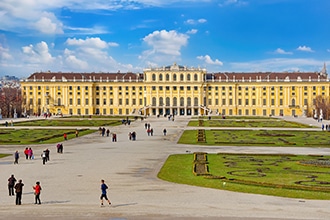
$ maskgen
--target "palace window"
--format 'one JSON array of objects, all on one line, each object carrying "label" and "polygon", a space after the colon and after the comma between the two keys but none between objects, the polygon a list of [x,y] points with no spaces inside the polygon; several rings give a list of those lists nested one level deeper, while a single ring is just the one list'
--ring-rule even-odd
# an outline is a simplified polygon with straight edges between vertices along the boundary
[{"label": "palace window", "polygon": [[156,75],[154,74],[152,74],[152,81],[156,81]]},{"label": "palace window", "polygon": [[169,74],[166,74],[166,81],[169,81],[170,77]]},{"label": "palace window", "polygon": [[182,96],[180,99],[180,106],[184,106],[184,98]]},{"label": "palace window", "polygon": [[189,73],[187,76],[187,81],[190,81],[191,79],[191,75]]},{"label": "palace window", "polygon": [[182,74],[180,74],[180,81],[184,81],[184,75]]},{"label": "palace window", "polygon": [[173,99],[173,106],[177,106],[177,98],[175,96]]},{"label": "palace window", "polygon": [[163,81],[163,75],[161,73],[159,76],[159,81]]},{"label": "palace window", "polygon": [[198,106],[198,98],[196,96],[194,99],[194,106]]},{"label": "palace window", "polygon": [[191,106],[191,97],[188,97],[187,100],[187,106]]},{"label": "palace window", "polygon": [[173,81],[177,81],[177,75],[175,73],[173,76]]},{"label": "palace window", "polygon": [[170,98],[168,97],[166,97],[166,106],[170,106]]},{"label": "palace window", "polygon": [[89,105],[89,99],[87,97],[85,100],[85,105]]},{"label": "palace window", "polygon": [[196,74],[194,74],[194,81],[198,81],[198,75]]}]

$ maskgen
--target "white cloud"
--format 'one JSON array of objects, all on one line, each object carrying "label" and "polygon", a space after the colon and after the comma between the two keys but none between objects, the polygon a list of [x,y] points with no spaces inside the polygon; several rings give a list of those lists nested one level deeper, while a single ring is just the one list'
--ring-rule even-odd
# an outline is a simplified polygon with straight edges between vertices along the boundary
[{"label": "white cloud", "polygon": [[310,52],[314,52],[310,47],[304,46],[300,46],[296,49],[299,51]]},{"label": "white cloud", "polygon": [[150,55],[151,54],[155,54],[153,55],[161,54],[166,55],[179,56],[181,55],[180,51],[182,46],[186,46],[189,38],[189,36],[185,34],[179,33],[173,30],[169,31],[163,30],[159,31],[155,31],[152,33],[143,38],[143,41],[152,47]]},{"label": "white cloud", "polygon": [[248,2],[247,1],[239,0],[223,0],[223,2],[222,0],[220,4],[219,2],[219,6],[222,7],[231,5],[240,6],[244,6],[248,4]]},{"label": "white cloud", "polygon": [[[290,71],[310,71],[315,72],[313,71],[318,71],[323,67],[324,61],[312,59],[287,58],[275,58],[277,59],[272,59],[258,60],[246,62],[233,62],[228,64],[230,67],[231,71],[240,72],[238,71],[249,72],[270,72],[268,71],[274,72],[279,71],[277,72]],[[327,64],[330,61],[326,61]]]},{"label": "white cloud", "polygon": [[76,69],[87,69],[88,67],[88,63],[85,61],[79,59],[75,56],[74,55],[70,55],[65,58],[65,63],[69,68]]},{"label": "white cloud", "polygon": [[0,46],[0,62],[3,61],[12,59],[12,55],[10,53],[8,48],[1,47],[3,46],[1,44]]},{"label": "white cloud", "polygon": [[209,55],[204,55],[206,56],[197,56],[197,59],[202,60],[207,64],[213,65],[217,65],[222,66],[223,64],[222,62],[217,59],[214,60],[213,61]]},{"label": "white cloud", "polygon": [[192,29],[186,32],[188,34],[195,34],[199,31],[196,29]]},{"label": "white cloud", "polygon": [[35,46],[31,44],[28,46],[26,46],[22,47],[22,51],[25,56],[25,60],[31,63],[41,63],[43,64],[52,62],[55,58],[50,54],[48,46],[46,42],[42,41],[41,42],[36,44]]},{"label": "white cloud", "polygon": [[70,45],[71,46],[89,47],[90,47],[102,49],[108,48],[110,46],[118,46],[118,44],[113,42],[108,43],[108,42],[102,40],[98,37],[94,37],[90,38],[87,37],[84,41],[84,39],[80,39],[72,38],[67,39],[66,44]]},{"label": "white cloud", "polygon": [[63,53],[64,61],[65,68],[72,70],[76,70],[81,71],[81,70],[93,72],[109,72],[113,71],[117,72],[119,70],[123,72],[135,70],[131,64],[123,64],[115,60],[109,53],[109,47],[116,47],[120,44],[113,42],[107,42],[97,37],[93,38],[79,39],[75,38],[68,38],[66,41],[67,46],[70,47],[65,49]]},{"label": "white cloud", "polygon": [[42,33],[47,34],[62,34],[63,32],[63,24],[57,20],[53,13],[44,12],[41,16],[39,20],[34,24],[34,27]]},{"label": "white cloud", "polygon": [[207,20],[203,18],[197,20],[191,19],[189,19],[184,22],[190,25],[202,24],[207,22]]},{"label": "white cloud", "polygon": [[292,52],[288,52],[280,48],[278,48],[273,52],[276,54],[283,54],[287,55],[294,54]]}]

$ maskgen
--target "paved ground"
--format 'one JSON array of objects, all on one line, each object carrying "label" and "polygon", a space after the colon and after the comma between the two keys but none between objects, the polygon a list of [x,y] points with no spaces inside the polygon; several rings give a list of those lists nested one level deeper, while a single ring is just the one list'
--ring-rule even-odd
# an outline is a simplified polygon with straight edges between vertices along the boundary
[{"label": "paved ground", "polygon": [[[150,118],[144,121],[133,122],[129,127],[124,125],[111,129],[118,134],[118,142],[112,143],[108,137],[100,137],[97,133],[64,142],[64,154],[57,154],[55,145],[31,146],[37,156],[35,160],[26,160],[22,157],[18,165],[14,165],[12,156],[0,160],[0,219],[60,219],[97,219],[126,220],[158,219],[162,220],[177,219],[185,220],[194,219],[250,220],[255,219],[330,219],[330,201],[292,199],[231,192],[177,184],[159,180],[157,174],[163,163],[170,154],[204,151],[209,153],[218,152],[267,153],[324,154],[330,155],[330,149],[302,148],[296,148],[242,147],[236,148],[225,146],[206,147],[185,145],[177,145],[176,141],[185,128],[189,118],[177,117],[175,122],[169,121],[165,118]],[[14,197],[9,197],[7,190],[7,180],[12,173],[25,182],[22,206],[16,206]],[[100,181],[102,177],[110,187],[109,195],[113,205],[101,208],[99,204],[100,188]],[[34,198],[32,187],[38,179],[43,187],[41,197],[43,204],[39,206],[34,204]],[[42,165],[40,154],[44,148],[49,148],[51,152],[51,160],[46,165]],[[25,146],[0,146],[0,153],[13,153],[16,149],[22,152]],[[286,120],[298,120],[304,123],[322,126],[316,121],[311,119],[287,117]],[[144,122],[149,122],[154,129],[155,135],[151,137],[146,134],[144,127]],[[128,141],[128,131],[137,131],[137,141]],[[168,135],[162,136],[163,127],[167,129]]]}]

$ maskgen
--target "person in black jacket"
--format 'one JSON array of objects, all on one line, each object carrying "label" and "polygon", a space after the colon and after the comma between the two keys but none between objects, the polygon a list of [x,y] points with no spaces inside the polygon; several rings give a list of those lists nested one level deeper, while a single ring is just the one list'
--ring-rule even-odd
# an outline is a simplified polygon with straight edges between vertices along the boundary
[{"label": "person in black jacket", "polygon": [[14,188],[15,188],[16,198],[16,205],[21,205],[22,193],[24,184],[23,184],[21,179],[20,179],[17,184],[16,184]]},{"label": "person in black jacket", "polygon": [[10,178],[8,180],[8,184],[9,196],[14,196],[14,188],[16,181],[16,180],[13,174],[12,174]]}]

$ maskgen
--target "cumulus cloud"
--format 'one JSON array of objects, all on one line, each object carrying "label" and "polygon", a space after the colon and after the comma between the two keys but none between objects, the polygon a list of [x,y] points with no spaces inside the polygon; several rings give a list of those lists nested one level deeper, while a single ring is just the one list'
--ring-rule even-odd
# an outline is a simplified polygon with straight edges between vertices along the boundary
[{"label": "cumulus cloud", "polygon": [[143,41],[153,49],[150,50],[150,54],[160,54],[177,56],[181,55],[181,47],[186,46],[189,38],[189,36],[185,34],[179,33],[173,30],[169,31],[163,30],[159,31],[155,31],[152,33],[143,38]]},{"label": "cumulus cloud", "polygon": [[308,52],[314,52],[310,47],[304,46],[300,46],[296,49],[299,51]]},{"label": "cumulus cloud", "polygon": [[119,71],[117,70],[126,71],[131,71],[135,68],[130,64],[123,64],[115,60],[110,54],[109,48],[119,46],[119,44],[114,42],[107,42],[98,37],[90,38],[87,37],[86,39],[68,38],[66,41],[66,45],[70,48],[66,48],[63,53],[63,60],[64,64],[67,68],[76,70],[80,71],[82,70],[87,71],[100,72]]},{"label": "cumulus cloud", "polygon": [[53,13],[43,12],[39,20],[35,22],[34,27],[42,33],[47,34],[62,34],[63,32],[63,24],[59,21],[57,19]]},{"label": "cumulus cloud", "polygon": [[119,44],[114,42],[107,42],[102,40],[98,37],[94,37],[90,38],[88,37],[85,39],[69,38],[66,40],[66,44],[71,46],[75,46],[86,47],[104,49],[110,47],[115,47],[119,46]]},{"label": "cumulus cloud", "polygon": [[278,48],[273,52],[276,54],[282,54],[289,55],[294,54],[292,52],[288,52],[280,48]]},{"label": "cumulus cloud", "polygon": [[213,65],[217,65],[222,66],[223,64],[222,62],[217,59],[214,60],[213,61],[209,55],[204,55],[206,56],[197,56],[197,59],[202,60],[207,64]]},{"label": "cumulus cloud", "polygon": [[41,42],[36,44],[35,46],[31,44],[27,46],[23,46],[22,49],[22,51],[25,56],[25,60],[32,63],[49,63],[53,61],[54,61],[54,56],[53,58],[49,51],[48,45],[46,42],[42,41]]}]

